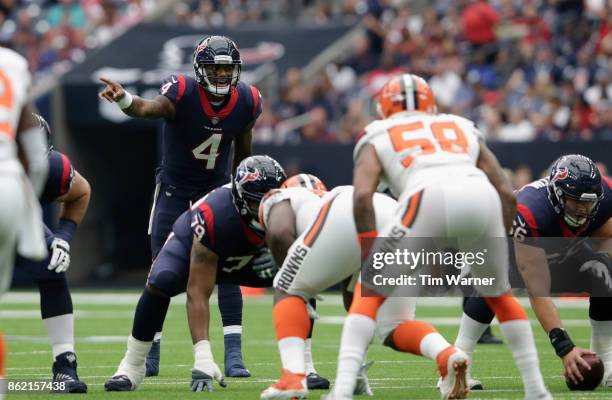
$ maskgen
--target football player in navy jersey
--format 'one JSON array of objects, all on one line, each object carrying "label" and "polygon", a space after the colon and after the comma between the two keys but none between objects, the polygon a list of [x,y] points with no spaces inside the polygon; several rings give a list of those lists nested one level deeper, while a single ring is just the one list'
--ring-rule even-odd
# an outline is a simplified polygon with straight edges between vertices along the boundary
[{"label": "football player in navy jersey", "polygon": [[[556,160],[551,169],[549,177],[538,180],[523,187],[517,192],[517,212],[511,233],[515,250],[516,265],[530,296],[531,305],[542,327],[548,335],[557,355],[562,359],[566,377],[575,383],[583,380],[577,364],[590,368],[581,356],[595,351],[605,364],[604,386],[612,386],[612,260],[610,256],[612,248],[612,182],[606,177],[602,178],[594,163],[587,157],[580,155],[565,155]],[[561,319],[550,295],[556,293],[576,293],[587,292],[591,295],[590,299],[589,314],[592,330],[590,351],[574,345],[569,335],[563,328]],[[481,298],[471,297],[467,303],[455,345],[472,353],[476,340],[493,318],[493,314]],[[479,385],[479,381],[471,380],[470,385]]]},{"label": "football player in navy jersey", "polygon": [[[169,298],[187,290],[189,322],[195,346],[196,362],[193,374],[195,383],[194,390],[212,389],[212,378],[222,382],[221,372],[213,360],[207,333],[209,316],[208,299],[216,283],[240,284],[255,287],[270,287],[277,268],[264,242],[264,233],[257,220],[259,201],[268,190],[279,186],[286,177],[282,167],[272,158],[265,156],[253,156],[245,159],[238,167],[233,183],[215,189],[200,199],[189,209],[182,213],[173,225],[173,230],[152,265],[147,280],[147,287],[162,293]],[[113,377],[105,383],[106,391],[124,391],[135,390],[143,380],[145,373],[145,357],[151,346],[158,320],[143,317],[148,314],[139,309],[156,307],[143,302],[141,298],[136,312],[131,336],[128,340],[128,349]],[[207,282],[206,291],[195,293],[193,289],[203,282]],[[204,266],[199,265],[202,257],[211,263]]]},{"label": "football player in navy jersey", "polygon": [[[164,119],[162,138],[162,161],[156,179],[157,183],[150,220],[149,229],[153,259],[157,256],[172,229],[172,223],[194,202],[213,189],[229,182],[230,171],[234,170],[240,161],[252,154],[251,143],[252,129],[262,110],[261,95],[256,88],[240,81],[241,59],[236,44],[229,38],[222,36],[211,36],[202,40],[195,49],[193,61],[195,77],[180,74],[168,76],[164,81],[156,98],[147,100],[131,94],[117,83],[105,78],[100,78],[107,86],[100,94],[101,98],[115,103],[130,117]],[[241,353],[242,311],[242,299],[239,286],[222,284],[218,288],[219,305],[224,329],[225,355],[225,374],[231,377],[247,377],[251,374],[244,366]],[[154,312],[164,316],[169,306],[170,299],[146,288],[140,302],[155,304]],[[155,341],[147,360],[147,376],[159,375],[159,340],[163,323],[162,318]],[[232,170],[228,169],[232,143],[235,143]]]},{"label": "football player in navy jersey", "polygon": [[[87,393],[87,385],[79,380],[74,345],[74,324],[73,307],[65,273],[70,264],[70,243],[77,227],[87,212],[91,190],[88,181],[75,170],[67,156],[55,150],[51,147],[48,154],[49,172],[40,200],[42,206],[56,202],[62,205],[57,226],[54,231],[45,226],[45,236],[49,249],[49,257],[41,261],[36,261],[17,256],[16,267],[25,270],[32,275],[39,288],[41,315],[51,343],[54,362],[52,368],[54,382],[65,382],[63,393]],[[50,127],[41,115],[34,114],[42,127],[50,137]]]}]

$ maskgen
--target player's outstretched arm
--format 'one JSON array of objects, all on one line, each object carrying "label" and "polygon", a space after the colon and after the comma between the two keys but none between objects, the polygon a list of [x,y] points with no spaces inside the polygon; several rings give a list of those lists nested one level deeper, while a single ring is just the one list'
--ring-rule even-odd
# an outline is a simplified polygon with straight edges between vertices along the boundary
[{"label": "player's outstretched arm", "polygon": [[209,337],[209,327],[210,315],[209,300],[214,288],[216,279],[218,256],[199,242],[198,238],[194,236],[191,252],[189,278],[187,288],[187,311],[188,321],[194,347],[194,365],[192,372],[191,391],[199,392],[204,390],[213,391],[212,380],[217,380],[221,386],[225,388],[225,383],[221,372],[213,357]]},{"label": "player's outstretched arm", "polygon": [[485,140],[479,139],[480,150],[479,157],[477,161],[477,167],[481,169],[486,175],[499,194],[502,201],[504,221],[507,231],[511,228],[516,212],[516,197],[514,193],[512,185],[502,168],[499,162],[495,156],[486,145]]},{"label": "player's outstretched arm", "polygon": [[127,91],[118,83],[109,79],[101,77],[100,80],[107,85],[99,94],[99,97],[112,103],[116,103],[123,112],[130,117],[155,119],[162,118],[174,119],[176,110],[174,104],[166,97],[162,95],[158,95],[152,100],[147,100],[132,94]]},{"label": "player's outstretched arm", "polygon": [[270,211],[266,225],[266,238],[268,246],[278,266],[282,266],[288,250],[295,240],[296,236],[295,215],[288,200],[284,200],[273,206]]},{"label": "player's outstretched arm", "polygon": [[237,167],[241,161],[248,157],[252,156],[252,132],[255,122],[255,120],[247,125],[243,133],[240,137],[236,139],[234,155],[233,160],[232,173],[235,172]]},{"label": "player's outstretched arm", "polygon": [[588,363],[582,359],[582,356],[592,352],[575,346],[567,333],[562,327],[562,323],[558,311],[549,294],[551,279],[548,264],[544,249],[528,245],[515,241],[515,248],[517,265],[530,295],[530,301],[532,308],[542,327],[547,334],[556,353],[562,359],[566,377],[576,384],[582,381],[583,377],[577,364],[582,364],[585,368],[590,369]]}]

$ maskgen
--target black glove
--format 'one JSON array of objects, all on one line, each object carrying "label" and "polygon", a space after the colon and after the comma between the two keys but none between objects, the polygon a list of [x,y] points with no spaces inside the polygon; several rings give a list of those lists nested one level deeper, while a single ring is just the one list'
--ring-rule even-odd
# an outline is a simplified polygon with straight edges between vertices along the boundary
[{"label": "black glove", "polygon": [[252,262],[252,268],[259,278],[264,279],[268,279],[273,278],[278,270],[278,268],[270,251],[267,247],[261,247],[258,253],[255,257]]}]

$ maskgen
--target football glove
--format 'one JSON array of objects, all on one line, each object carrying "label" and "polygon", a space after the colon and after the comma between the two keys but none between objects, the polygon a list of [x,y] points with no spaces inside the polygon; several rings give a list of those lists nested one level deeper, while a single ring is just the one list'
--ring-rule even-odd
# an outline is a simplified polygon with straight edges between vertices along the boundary
[{"label": "football glove", "polygon": [[60,238],[55,237],[53,240],[50,247],[51,251],[51,258],[50,262],[48,266],[48,270],[55,270],[56,273],[60,273],[65,272],[68,268],[70,264],[70,246],[68,242]]},{"label": "football glove", "polygon": [[259,250],[259,254],[256,255],[252,262],[252,268],[259,278],[266,279],[273,278],[278,270],[278,268],[270,251],[267,247],[263,247]]},{"label": "football glove", "polygon": [[205,390],[209,392],[213,392],[213,379],[217,381],[221,387],[227,387],[220,369],[214,360],[211,350],[210,342],[207,340],[202,340],[194,344],[194,359],[195,357],[194,367],[192,370],[192,378],[190,388],[191,391],[196,392],[201,392]]}]

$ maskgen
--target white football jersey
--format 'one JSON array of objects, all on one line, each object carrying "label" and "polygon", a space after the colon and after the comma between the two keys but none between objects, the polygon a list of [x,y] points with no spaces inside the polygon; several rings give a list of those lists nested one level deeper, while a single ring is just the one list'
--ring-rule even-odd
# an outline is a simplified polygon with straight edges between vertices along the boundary
[{"label": "white football jersey", "polygon": [[6,146],[14,141],[22,109],[26,103],[31,80],[26,59],[14,51],[6,48],[0,47],[0,146]]},{"label": "white football jersey", "polygon": [[480,150],[478,141],[480,134],[472,121],[455,115],[448,114],[398,113],[386,119],[372,122],[365,129],[354,150],[355,159],[364,145],[368,143],[373,145],[383,168],[382,183],[386,184],[398,199],[407,188],[414,188],[435,180],[447,179],[456,174],[482,173],[475,167]]},{"label": "white football jersey", "polygon": [[323,203],[321,197],[310,190],[300,187],[290,187],[292,188],[276,189],[272,190],[266,194],[260,205],[260,223],[266,228],[268,221],[270,211],[273,206],[283,201],[288,200],[296,217],[296,222],[297,236],[306,230],[316,215]]}]

